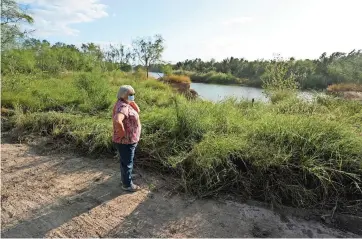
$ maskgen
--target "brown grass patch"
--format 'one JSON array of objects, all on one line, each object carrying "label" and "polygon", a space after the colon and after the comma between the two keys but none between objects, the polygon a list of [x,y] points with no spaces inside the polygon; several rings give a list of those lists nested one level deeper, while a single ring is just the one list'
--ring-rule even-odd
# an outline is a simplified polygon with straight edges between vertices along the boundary
[{"label": "brown grass patch", "polygon": [[362,85],[360,84],[346,83],[344,84],[333,84],[329,86],[328,85],[327,91],[330,92],[342,92],[349,91],[362,92]]},{"label": "brown grass patch", "polygon": [[171,76],[166,76],[162,79],[166,82],[171,83],[185,83],[190,84],[191,82],[190,78],[189,76],[179,75],[169,75]]}]

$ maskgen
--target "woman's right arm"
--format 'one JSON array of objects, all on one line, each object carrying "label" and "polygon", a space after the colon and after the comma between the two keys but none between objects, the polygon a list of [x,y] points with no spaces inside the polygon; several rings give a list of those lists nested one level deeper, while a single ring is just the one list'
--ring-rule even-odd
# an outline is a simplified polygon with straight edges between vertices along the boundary
[{"label": "woman's right arm", "polygon": [[116,116],[116,120],[115,120],[118,125],[120,126],[123,132],[125,131],[123,123],[123,121],[125,117],[125,115],[121,113],[117,113]]}]

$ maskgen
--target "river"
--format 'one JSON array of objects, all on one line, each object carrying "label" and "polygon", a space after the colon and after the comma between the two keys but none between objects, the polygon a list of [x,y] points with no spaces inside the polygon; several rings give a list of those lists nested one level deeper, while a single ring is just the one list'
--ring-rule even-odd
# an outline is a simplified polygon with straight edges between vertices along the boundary
[{"label": "river", "polygon": [[195,90],[199,95],[202,99],[210,100],[216,102],[224,99],[228,97],[234,97],[240,99],[250,100],[254,98],[256,101],[260,101],[267,102],[268,98],[263,94],[263,90],[258,88],[232,85],[222,85],[212,84],[196,83],[192,83],[191,88]]},{"label": "river", "polygon": [[[263,89],[253,87],[249,87],[234,85],[221,85],[215,84],[195,83],[191,83],[191,88],[195,90],[199,95],[202,99],[209,100],[215,102],[222,100],[229,97],[234,97],[238,99],[251,100],[254,98],[256,102],[257,101],[268,102],[268,99],[263,92]],[[303,91],[299,93],[299,97],[307,100],[311,100],[315,93]],[[150,76],[157,78],[162,77],[163,73],[149,72]]]}]

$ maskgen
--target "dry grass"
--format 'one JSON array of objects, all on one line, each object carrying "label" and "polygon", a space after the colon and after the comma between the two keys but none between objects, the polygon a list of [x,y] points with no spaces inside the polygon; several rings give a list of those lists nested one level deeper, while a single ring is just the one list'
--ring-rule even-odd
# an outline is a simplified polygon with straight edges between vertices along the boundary
[{"label": "dry grass", "polygon": [[344,92],[349,91],[362,92],[362,85],[360,84],[346,83],[342,83],[344,84],[333,84],[329,86],[328,85],[327,91],[330,92]]},{"label": "dry grass", "polygon": [[190,78],[189,76],[181,75],[169,75],[171,76],[167,76],[163,78],[164,81],[170,83],[181,83],[190,84],[191,82]]}]

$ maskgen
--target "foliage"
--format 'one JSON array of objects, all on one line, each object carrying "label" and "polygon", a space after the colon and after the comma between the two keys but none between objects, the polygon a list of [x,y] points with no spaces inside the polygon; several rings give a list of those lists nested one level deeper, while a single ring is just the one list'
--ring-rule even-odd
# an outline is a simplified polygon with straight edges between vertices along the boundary
[{"label": "foliage", "polygon": [[21,42],[19,48],[12,48],[2,52],[2,65],[1,70],[3,74],[26,73],[39,73],[37,72],[49,73],[53,75],[68,71],[85,71],[90,72],[94,70],[103,71],[123,70],[127,72],[131,71],[129,55],[122,45],[117,46],[121,49],[110,46],[109,50],[101,50],[100,46],[93,43],[82,44],[80,49],[74,45],[70,45],[59,42],[52,44],[45,40],[41,41],[36,39],[27,39]]},{"label": "foliage", "polygon": [[[329,97],[318,98],[310,103],[294,98],[286,98],[271,104],[243,102],[232,99],[216,104],[199,100],[188,101],[180,95],[175,95],[167,85],[152,79],[145,81],[139,79],[132,74],[118,72],[94,73],[72,73],[54,78],[39,76],[16,75],[16,80],[22,82],[16,85],[10,75],[5,76],[2,98],[4,107],[24,109],[11,116],[9,122],[23,137],[31,133],[52,136],[56,141],[61,141],[80,152],[90,153],[94,155],[114,152],[111,143],[111,123],[110,114],[112,105],[104,106],[103,101],[113,102],[119,85],[130,84],[137,90],[137,102],[142,110],[143,131],[137,156],[138,164],[175,173],[180,179],[180,183],[185,191],[202,196],[210,196],[223,191],[237,193],[260,200],[303,207],[313,207],[334,208],[338,199],[338,210],[362,210],[358,200],[361,196],[362,154],[362,108],[360,103],[340,100]],[[108,92],[107,97],[102,99],[88,99],[95,92]]]},{"label": "foliage", "polygon": [[104,52],[104,57],[106,62],[109,63],[113,63],[108,65],[113,68],[107,70],[114,70],[119,69],[125,72],[128,72],[132,70],[132,68],[130,64],[130,62],[132,59],[132,55],[131,50],[127,48],[123,45],[122,44],[114,45],[110,44],[109,46],[109,50]]},{"label": "foliage", "polygon": [[162,54],[164,50],[164,39],[159,35],[155,35],[153,40],[151,37],[138,39],[133,42],[133,50],[135,58],[140,61],[145,68],[146,68],[147,77],[148,79],[148,74],[150,66],[153,64],[157,63],[161,58]]},{"label": "foliage", "polygon": [[162,65],[161,67],[161,71],[164,75],[168,76],[172,74],[172,66],[169,64],[165,64],[167,65]]},{"label": "foliage", "polygon": [[32,24],[33,22],[33,18],[25,13],[24,9],[20,8],[18,4],[17,4],[15,0],[2,0],[1,3],[1,45],[2,49],[6,49],[12,45],[14,45],[17,39],[26,36],[29,32],[29,30],[25,30],[25,31],[20,28],[20,24],[25,24],[23,23]]},{"label": "foliage", "polygon": [[204,83],[221,84],[246,84],[247,80],[238,78],[230,74],[220,73],[216,72],[200,73],[184,71],[174,71],[174,74],[181,75],[188,75],[190,78],[192,82]]},{"label": "foliage", "polygon": [[111,102],[108,97],[109,92],[110,90],[107,83],[101,79],[100,81],[101,75],[93,72],[91,73],[84,73],[77,76],[74,82],[79,91],[79,93],[83,95],[84,103],[80,106],[87,109],[91,112],[96,112],[102,110],[109,109]]},{"label": "foliage", "polygon": [[[349,53],[345,53],[337,52],[333,53],[329,56],[324,52],[319,59],[313,60],[306,59],[304,60],[296,60],[292,58],[284,60],[289,72],[293,72],[296,80],[301,89],[326,89],[329,85],[339,83],[349,83],[362,84],[362,54],[361,50],[354,50]],[[179,70],[193,72],[197,72],[194,74],[204,75],[209,72],[215,72],[229,74],[235,77],[243,79],[249,79],[243,83],[250,86],[261,87],[263,83],[261,79],[266,77],[266,73],[267,69],[274,65],[274,60],[269,61],[263,60],[257,60],[251,61],[241,58],[230,57],[218,62],[214,60],[206,61],[200,59],[188,60],[176,63],[173,67],[174,70]],[[224,81],[219,80],[211,83],[229,84],[229,81]],[[206,82],[204,77],[202,82]]]},{"label": "foliage", "polygon": [[289,68],[287,63],[280,58],[276,58],[273,62],[272,64],[268,65],[265,72],[263,76],[263,88],[266,90],[273,91],[277,90],[280,91],[287,90],[291,90],[293,91],[298,89],[298,84],[297,86],[296,78],[294,72],[289,72]]},{"label": "foliage", "polygon": [[288,63],[284,61],[279,57],[277,57],[272,64],[268,65],[264,74],[262,78],[263,82],[264,93],[270,98],[272,103],[275,103],[282,100],[295,96],[296,91],[298,88],[298,86],[294,72],[289,71]]},{"label": "foliage", "polygon": [[135,72],[133,73],[134,75],[137,79],[146,80],[147,78],[147,74],[145,70],[141,68],[137,68]]},{"label": "foliage", "polygon": [[[111,140],[112,129],[111,112],[119,87],[125,84],[133,86],[137,93],[137,102],[142,111],[142,137],[137,155],[137,164],[176,174],[183,190],[204,197],[226,191],[269,202],[304,207],[322,208],[359,213],[362,209],[362,108],[360,103],[338,99],[329,96],[319,97],[310,102],[300,100],[293,94],[297,82],[303,87],[324,87],[333,83],[361,83],[361,52],[335,53],[328,57],[324,54],[317,60],[296,61],[292,59],[272,61],[247,61],[243,59],[229,58],[219,62],[214,61],[204,62],[199,59],[176,64],[175,69],[195,72],[188,74],[193,81],[197,79],[209,83],[262,85],[261,78],[272,93],[273,104],[248,102],[229,99],[216,103],[199,100],[190,101],[182,95],[175,93],[168,85],[154,79],[144,80],[148,78],[141,66],[134,73],[120,72],[119,68],[128,64],[128,54],[124,47],[118,46],[105,51],[93,43],[83,44],[79,50],[76,46],[61,43],[51,44],[46,41],[27,39],[17,48],[9,48],[2,52],[2,108],[3,129],[11,129],[21,138],[31,134],[47,136],[77,151],[94,155],[114,153]],[[136,55],[142,60],[148,73],[150,64],[160,59],[163,49],[163,38],[156,36],[155,40],[143,39],[134,42]],[[190,82],[189,77],[169,75],[165,78],[175,82]],[[340,89],[331,85],[331,89]]]}]

